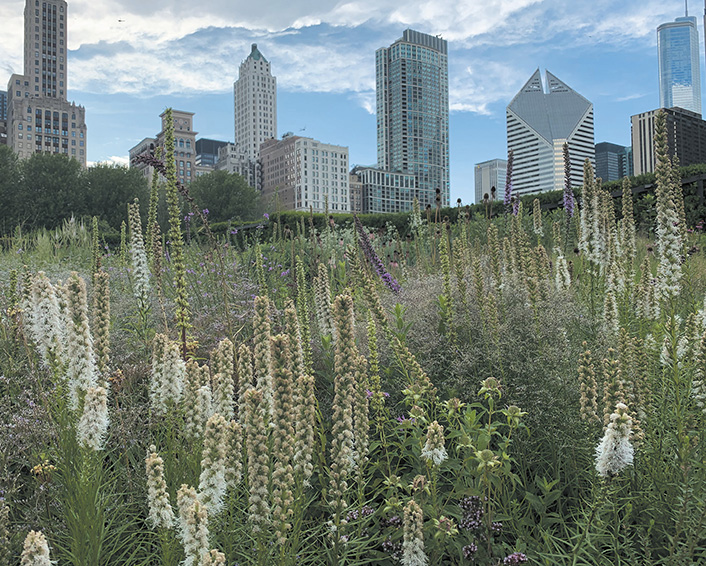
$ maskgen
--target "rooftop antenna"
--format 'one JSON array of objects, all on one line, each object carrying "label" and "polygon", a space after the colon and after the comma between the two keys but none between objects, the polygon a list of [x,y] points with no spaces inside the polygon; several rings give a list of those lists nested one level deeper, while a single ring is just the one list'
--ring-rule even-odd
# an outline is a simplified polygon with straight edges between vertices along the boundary
[{"label": "rooftop antenna", "polygon": [[688,0],[685,0],[685,14],[687,18],[688,16]]}]

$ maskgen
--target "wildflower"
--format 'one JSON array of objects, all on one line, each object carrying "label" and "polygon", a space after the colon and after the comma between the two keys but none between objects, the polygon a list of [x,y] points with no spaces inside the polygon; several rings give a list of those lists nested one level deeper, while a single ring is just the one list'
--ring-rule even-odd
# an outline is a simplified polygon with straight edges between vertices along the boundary
[{"label": "wildflower", "polygon": [[222,415],[227,421],[234,417],[234,405],[233,401],[234,387],[234,382],[233,378],[234,370],[234,347],[232,342],[226,338],[220,342],[212,355],[211,368],[213,379],[213,412]]},{"label": "wildflower", "polygon": [[182,485],[177,494],[177,503],[179,511],[180,527],[180,533],[185,555],[184,566],[201,566],[203,558],[209,549],[208,540],[208,515],[206,507],[202,504],[198,497],[195,489],[186,485]]},{"label": "wildflower", "polygon": [[207,421],[204,433],[203,453],[201,463],[201,472],[199,482],[199,489],[201,500],[207,508],[211,514],[215,514],[222,508],[223,500],[227,485],[226,476],[228,461],[228,452],[230,448],[229,437],[229,424],[221,414],[214,414]]},{"label": "wildflower", "polygon": [[526,555],[520,552],[516,552],[511,554],[504,558],[503,563],[504,566],[511,566],[520,564],[524,563],[528,561],[528,559]]},{"label": "wildflower", "polygon": [[289,368],[291,364],[291,358],[289,348],[289,337],[285,335],[278,335],[271,338],[272,364],[272,371],[274,390],[274,423],[272,453],[275,464],[272,476],[273,494],[273,518],[278,544],[282,545],[286,543],[286,532],[291,529],[290,519],[293,514],[292,508],[294,503],[292,489],[294,481],[292,463],[294,455],[293,398],[294,389],[293,376]]},{"label": "wildflower", "polygon": [[41,531],[30,531],[25,539],[21,559],[20,566],[51,566],[50,554],[47,542],[45,537]]},{"label": "wildflower", "polygon": [[265,219],[269,220],[270,217],[268,213],[264,213],[263,216]]},{"label": "wildflower", "polygon": [[135,296],[141,303],[142,307],[146,306],[149,296],[149,267],[143,239],[139,208],[139,201],[135,197],[134,204],[128,204],[130,235],[130,253],[132,258],[132,262],[134,278],[134,290]]},{"label": "wildflower", "polygon": [[158,414],[165,414],[171,402],[178,404],[181,400],[186,374],[186,366],[181,356],[179,346],[176,342],[169,341],[165,335],[157,334],[154,339],[153,345],[152,368],[152,379],[150,383],[150,397],[152,409]]},{"label": "wildflower", "polygon": [[172,528],[174,521],[174,515],[172,507],[169,500],[166,483],[164,477],[164,463],[162,459],[156,452],[156,447],[151,445],[145,462],[147,479],[148,495],[148,504],[149,512],[148,519],[154,528],[162,527],[168,529]]},{"label": "wildflower", "polygon": [[186,382],[182,404],[186,418],[185,427],[186,436],[192,439],[199,439],[203,434],[204,426],[210,415],[211,411],[211,392],[208,382],[208,368],[205,366],[200,366],[194,361],[189,361],[186,366]]},{"label": "wildflower", "polygon": [[110,350],[110,298],[109,275],[107,272],[100,270],[95,274],[94,279],[93,317],[94,325],[94,353],[98,366],[98,370],[101,374],[105,374],[108,370]]},{"label": "wildflower", "polygon": [[404,535],[401,564],[404,566],[424,566],[428,563],[428,559],[424,551],[423,525],[423,517],[422,510],[413,499],[404,507]]},{"label": "wildflower", "polygon": [[269,301],[267,295],[255,297],[255,312],[253,320],[254,338],[254,366],[258,389],[262,392],[265,403],[266,418],[268,419],[272,416],[273,396],[273,388],[271,372],[270,355],[270,344],[271,328],[269,318]]},{"label": "wildflower", "polygon": [[80,445],[95,451],[102,450],[105,436],[109,423],[107,403],[107,390],[103,387],[90,387],[86,392],[84,399],[83,413],[79,421],[77,429],[77,438]]},{"label": "wildflower", "polygon": [[269,477],[270,458],[267,439],[267,428],[264,420],[263,401],[262,393],[251,387],[244,393],[243,404],[245,423],[244,429],[246,434],[248,484],[249,490],[249,513],[248,518],[252,525],[253,532],[257,533],[266,529],[269,523],[270,512],[268,487]]},{"label": "wildflower", "polygon": [[359,236],[359,240],[365,256],[385,285],[387,287],[396,294],[400,292],[401,288],[399,284],[387,271],[382,261],[374,250],[368,234],[357,215],[354,213],[354,223]]},{"label": "wildflower", "polygon": [[632,433],[632,420],[627,411],[627,406],[623,403],[617,403],[615,412],[610,415],[610,422],[601,441],[596,448],[596,457],[595,468],[602,477],[611,477],[616,475],[626,467],[633,464],[634,449],[629,439]]},{"label": "wildflower", "polygon": [[462,547],[463,556],[467,560],[473,560],[474,556],[478,549],[476,543],[471,543]]},{"label": "wildflower", "polygon": [[426,443],[421,453],[422,458],[426,459],[427,463],[432,463],[437,466],[444,462],[449,457],[445,448],[444,427],[435,421],[429,425],[427,433]]},{"label": "wildflower", "polygon": [[79,405],[80,396],[96,384],[97,376],[97,369],[93,345],[93,341],[89,327],[87,298],[85,282],[76,272],[72,272],[66,284],[65,289],[66,310],[65,314],[66,324],[66,344],[67,362],[67,377],[69,385],[69,393],[71,406],[76,409]]},{"label": "wildflower", "polygon": [[224,554],[217,550],[212,550],[204,555],[203,561],[200,566],[226,566],[226,558]]},{"label": "wildflower", "polygon": [[64,339],[61,330],[61,313],[56,290],[47,277],[44,272],[39,272],[31,284],[31,301],[28,308],[29,322],[28,328],[31,336],[36,345],[43,363],[47,367],[60,360],[63,352]]}]

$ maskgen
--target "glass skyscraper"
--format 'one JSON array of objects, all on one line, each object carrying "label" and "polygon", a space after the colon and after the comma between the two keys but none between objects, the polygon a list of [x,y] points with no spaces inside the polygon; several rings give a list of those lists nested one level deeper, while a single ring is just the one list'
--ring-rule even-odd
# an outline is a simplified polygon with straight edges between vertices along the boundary
[{"label": "glass skyscraper", "polygon": [[512,181],[513,194],[520,195],[563,189],[565,181],[563,145],[567,143],[571,168],[571,186],[581,186],[583,182],[583,167],[585,159],[595,162],[593,104],[547,70],[546,77],[547,88],[545,93],[539,68],[529,80],[506,108],[507,138],[508,151],[512,150],[514,155]]},{"label": "glass skyscraper", "polygon": [[701,96],[699,42],[698,36],[697,21],[695,17],[686,16],[678,18],[673,22],[662,24],[657,28],[658,44],[659,78],[660,107],[665,108],[678,107],[702,114]]},{"label": "glass skyscraper", "polygon": [[441,206],[449,206],[449,128],[448,63],[447,42],[439,37],[407,29],[400,38],[388,48],[381,48],[376,51],[376,77],[378,168],[395,173],[411,173],[418,180],[414,192],[423,208],[427,204],[435,207],[438,189]]}]

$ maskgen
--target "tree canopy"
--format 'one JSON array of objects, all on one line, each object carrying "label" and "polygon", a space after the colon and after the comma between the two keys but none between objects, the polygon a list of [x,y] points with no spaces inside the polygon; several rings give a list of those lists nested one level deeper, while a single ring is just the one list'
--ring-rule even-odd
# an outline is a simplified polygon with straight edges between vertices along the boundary
[{"label": "tree canopy", "polygon": [[0,233],[9,233],[19,224],[29,230],[40,228],[54,228],[70,217],[96,216],[115,229],[119,229],[121,222],[127,219],[127,203],[132,202],[135,197],[146,203],[149,196],[147,182],[138,171],[115,165],[99,164],[83,170],[79,162],[64,155],[38,153],[25,160],[19,160],[8,146],[0,146]]},{"label": "tree canopy", "polygon": [[189,191],[198,206],[209,211],[208,218],[214,222],[233,220],[244,221],[255,219],[261,217],[261,207],[259,193],[253,188],[238,174],[232,174],[225,171],[215,171],[200,177],[193,181],[189,187]]}]

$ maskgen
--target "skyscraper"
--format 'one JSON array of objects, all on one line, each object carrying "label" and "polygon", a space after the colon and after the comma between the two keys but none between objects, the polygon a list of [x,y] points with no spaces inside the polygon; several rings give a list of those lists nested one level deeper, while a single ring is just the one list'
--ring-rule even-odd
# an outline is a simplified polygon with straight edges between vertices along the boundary
[{"label": "skyscraper", "polygon": [[513,150],[514,156],[512,183],[514,193],[519,195],[563,189],[565,175],[563,149],[564,142],[568,144],[571,167],[571,186],[583,185],[583,165],[586,158],[593,162],[595,156],[593,110],[593,104],[569,87],[548,71],[546,73],[547,91],[545,92],[539,68],[530,79],[508,105],[506,110],[508,150]]},{"label": "skyscraper", "polygon": [[675,21],[660,25],[657,29],[659,77],[660,107],[665,108],[679,107],[700,114],[702,113],[701,98],[699,42],[696,17],[688,16],[688,11],[685,17],[678,17]]},{"label": "skyscraper", "polygon": [[[504,196],[507,172],[507,159],[492,159],[475,165],[475,204],[481,203],[486,193],[489,198],[502,199]],[[493,196],[492,188],[496,188]]]},{"label": "skyscraper", "polygon": [[435,206],[438,189],[441,206],[449,206],[449,115],[447,42],[439,37],[407,29],[400,38],[388,48],[381,48],[376,51],[376,76],[378,168],[395,173],[409,173],[414,175],[417,181],[412,198],[416,196],[422,205],[428,204]]},{"label": "skyscraper", "polygon": [[[667,147],[670,158],[678,157],[680,166],[688,166],[694,164],[706,163],[706,123],[699,114],[679,108],[663,109],[666,116]],[[659,109],[631,116],[632,134],[632,146],[635,175],[654,172],[656,168],[656,157],[654,141],[655,127],[655,120]]]},{"label": "skyscraper", "polygon": [[66,0],[26,0],[24,15],[24,75],[13,74],[8,84],[8,144],[22,157],[28,157],[35,152],[63,153],[77,159],[82,165],[86,166],[87,131],[85,121],[85,108],[67,100],[68,84],[68,9]]},{"label": "skyscraper", "polygon": [[258,49],[256,44],[252,44],[250,54],[241,64],[239,70],[239,77],[234,84],[235,138],[235,144],[238,149],[245,152],[249,158],[254,160],[258,158],[261,144],[268,139],[277,138],[277,97],[276,78],[271,75],[271,65]]},{"label": "skyscraper", "polygon": [[596,178],[600,178],[604,183],[612,181],[618,180],[624,177],[633,175],[632,152],[632,146],[624,146],[607,142],[602,142],[595,145],[595,174]]}]

